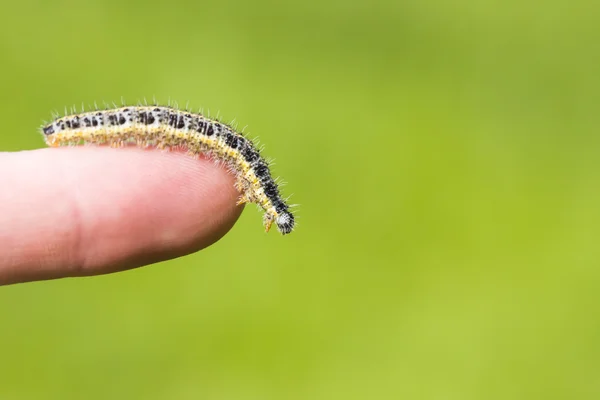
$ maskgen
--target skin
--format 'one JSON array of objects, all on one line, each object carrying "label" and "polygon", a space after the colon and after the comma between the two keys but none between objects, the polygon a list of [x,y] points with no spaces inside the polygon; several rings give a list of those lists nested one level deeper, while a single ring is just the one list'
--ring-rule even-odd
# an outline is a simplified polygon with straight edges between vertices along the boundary
[{"label": "skin", "polygon": [[192,158],[179,153],[140,149],[133,147],[115,149],[104,147],[64,147],[0,154],[0,285],[57,278],[97,275],[121,271],[189,254],[213,244],[229,231],[243,210],[243,206],[235,206],[239,195],[234,186],[234,177],[210,160]]}]

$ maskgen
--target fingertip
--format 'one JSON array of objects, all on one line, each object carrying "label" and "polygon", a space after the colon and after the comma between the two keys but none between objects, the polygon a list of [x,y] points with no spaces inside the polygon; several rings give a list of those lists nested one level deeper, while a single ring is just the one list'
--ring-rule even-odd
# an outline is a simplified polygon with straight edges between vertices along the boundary
[{"label": "fingertip", "polygon": [[[10,239],[0,232],[7,251],[12,251],[10,265],[0,265],[0,278],[8,272],[17,282],[20,276],[31,280],[31,270],[36,280],[68,276],[91,275],[120,271],[191,253],[213,244],[229,231],[243,210],[236,202],[239,195],[234,186],[234,177],[210,160],[192,158],[180,153],[133,148],[77,147],[70,148],[47,149],[11,154],[0,159],[1,170],[19,171],[8,182],[13,196],[0,196],[0,204],[15,212],[0,217],[0,226],[11,227],[14,233]],[[20,246],[10,246],[18,242]]]}]

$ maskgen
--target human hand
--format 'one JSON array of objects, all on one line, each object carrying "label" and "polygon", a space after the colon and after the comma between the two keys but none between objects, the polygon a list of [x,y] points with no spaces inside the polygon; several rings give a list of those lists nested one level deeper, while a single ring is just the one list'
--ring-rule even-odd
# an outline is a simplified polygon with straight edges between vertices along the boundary
[{"label": "human hand", "polygon": [[207,159],[196,160],[175,152],[163,152],[132,147],[117,149],[102,147],[62,147],[12,153],[0,153],[0,285],[21,282],[67,277],[97,275],[125,270],[188,254],[213,244],[231,228],[243,210],[243,206],[235,206],[239,195],[234,187],[234,177]]}]

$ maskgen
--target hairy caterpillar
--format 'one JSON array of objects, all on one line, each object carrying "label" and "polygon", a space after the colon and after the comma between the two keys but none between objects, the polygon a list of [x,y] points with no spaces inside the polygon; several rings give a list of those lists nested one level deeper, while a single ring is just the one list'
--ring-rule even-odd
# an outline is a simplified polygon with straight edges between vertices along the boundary
[{"label": "hairy caterpillar", "polygon": [[135,144],[141,147],[153,146],[160,149],[185,148],[190,155],[204,154],[215,160],[224,162],[236,176],[236,188],[241,194],[238,204],[250,202],[255,203],[264,210],[263,222],[267,233],[274,221],[281,234],[288,234],[294,229],[295,219],[285,199],[281,196],[277,182],[272,178],[269,165],[252,142],[229,126],[217,120],[213,120],[199,114],[164,106],[125,106],[120,108],[86,112],[59,117],[40,128],[48,146],[75,145],[83,143],[100,144],[107,144],[118,147],[128,144]]}]

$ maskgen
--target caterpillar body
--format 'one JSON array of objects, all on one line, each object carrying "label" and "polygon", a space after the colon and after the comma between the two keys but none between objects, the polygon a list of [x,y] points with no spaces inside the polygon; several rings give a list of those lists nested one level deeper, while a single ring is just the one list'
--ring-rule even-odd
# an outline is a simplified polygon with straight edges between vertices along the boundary
[{"label": "caterpillar body", "polygon": [[294,229],[295,219],[285,199],[281,196],[277,182],[272,178],[268,162],[261,155],[259,150],[249,139],[226,124],[199,114],[164,106],[126,106],[119,108],[86,112],[59,117],[40,128],[47,144],[53,147],[64,145],[75,145],[83,143],[106,144],[116,147],[132,144],[142,147],[155,147],[161,149],[186,149],[191,156],[205,155],[219,162],[224,162],[236,176],[236,188],[241,194],[238,204],[255,203],[264,210],[263,221],[267,233],[274,222],[281,234],[288,234]]}]

